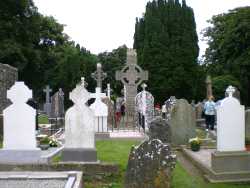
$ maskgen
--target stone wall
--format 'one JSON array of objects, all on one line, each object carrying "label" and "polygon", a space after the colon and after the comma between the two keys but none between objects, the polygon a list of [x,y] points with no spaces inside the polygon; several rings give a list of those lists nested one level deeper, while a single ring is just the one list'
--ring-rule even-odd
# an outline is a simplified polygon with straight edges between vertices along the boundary
[{"label": "stone wall", "polygon": [[18,78],[18,70],[15,68],[6,64],[1,64],[0,62],[0,114],[2,114],[2,112],[10,103],[10,101],[6,99],[7,91],[15,82]]}]

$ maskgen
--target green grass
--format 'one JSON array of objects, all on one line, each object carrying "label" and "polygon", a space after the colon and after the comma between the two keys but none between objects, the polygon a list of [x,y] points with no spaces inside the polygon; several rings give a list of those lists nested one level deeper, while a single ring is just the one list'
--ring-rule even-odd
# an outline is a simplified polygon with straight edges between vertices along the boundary
[{"label": "green grass", "polygon": [[38,116],[38,123],[41,124],[49,124],[49,120],[47,115],[42,114]]}]

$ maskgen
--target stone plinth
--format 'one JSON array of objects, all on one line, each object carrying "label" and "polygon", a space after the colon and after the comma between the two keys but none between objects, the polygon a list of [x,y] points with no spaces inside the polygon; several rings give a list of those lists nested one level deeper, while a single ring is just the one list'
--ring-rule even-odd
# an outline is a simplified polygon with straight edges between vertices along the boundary
[{"label": "stone plinth", "polygon": [[67,148],[63,150],[62,155],[62,160],[65,162],[79,161],[80,162],[84,161],[89,162],[97,162],[97,154],[96,149],[92,149],[72,148]]},{"label": "stone plinth", "polygon": [[212,163],[211,161],[212,168],[216,173],[231,172],[235,173],[236,172],[250,172],[250,152],[244,151],[240,151],[242,152],[216,152],[212,153]]}]

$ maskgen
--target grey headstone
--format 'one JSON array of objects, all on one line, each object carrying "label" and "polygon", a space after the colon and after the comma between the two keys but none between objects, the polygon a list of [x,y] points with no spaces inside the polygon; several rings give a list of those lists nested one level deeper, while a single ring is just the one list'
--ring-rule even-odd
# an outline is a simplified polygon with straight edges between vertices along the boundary
[{"label": "grey headstone", "polygon": [[154,140],[145,141],[137,147],[132,147],[129,157],[128,165],[127,167],[125,179],[125,188],[154,188],[159,187],[170,188],[171,178],[171,174],[175,166],[176,156],[172,155],[171,150],[169,145],[164,143],[157,139],[152,139]]},{"label": "grey headstone", "polygon": [[169,121],[171,117],[170,118],[171,112],[172,110],[174,105],[176,104],[176,100],[177,100],[175,96],[171,96],[168,100],[165,101],[166,109],[167,110],[166,115],[166,119]]},{"label": "grey headstone", "polygon": [[15,81],[17,81],[18,77],[18,70],[15,68],[11,66],[6,64],[1,64],[0,62],[0,114],[2,114],[2,112],[5,108],[11,104],[11,103],[7,98],[7,90],[10,89],[11,86],[14,85]]},{"label": "grey headstone", "polygon": [[54,94],[51,98],[51,117],[54,118],[63,118],[64,116],[64,93],[60,87],[59,91]]},{"label": "grey headstone", "polygon": [[195,109],[196,119],[202,119],[202,113],[204,105],[200,102],[199,103],[195,105]]},{"label": "grey headstone", "polygon": [[191,105],[184,99],[178,99],[171,112],[170,124],[171,132],[171,143],[174,145],[179,145],[188,144],[189,139],[195,137],[196,135],[195,129],[196,129],[195,113]]},{"label": "grey headstone", "polygon": [[102,100],[108,107],[108,126],[111,127],[112,127],[112,126],[114,123],[115,119],[114,102],[110,99],[107,97],[106,98],[102,98]]},{"label": "grey headstone", "polygon": [[143,71],[140,66],[137,65],[137,56],[136,51],[132,49],[128,49],[127,52],[127,62],[125,66],[121,71],[116,71],[116,80],[117,80],[121,81],[126,88],[126,94],[125,92],[126,102],[126,114],[129,115],[134,115],[135,109],[135,97],[137,94],[137,88],[144,80],[148,80],[148,71]]},{"label": "grey headstone", "polygon": [[157,117],[152,121],[150,122],[149,127],[149,138],[152,139],[158,139],[162,141],[164,143],[171,143],[171,136],[170,127],[166,120],[161,117]]},{"label": "grey headstone", "polygon": [[250,109],[248,110],[246,110],[245,113],[245,133],[246,139],[247,137],[250,141]]}]

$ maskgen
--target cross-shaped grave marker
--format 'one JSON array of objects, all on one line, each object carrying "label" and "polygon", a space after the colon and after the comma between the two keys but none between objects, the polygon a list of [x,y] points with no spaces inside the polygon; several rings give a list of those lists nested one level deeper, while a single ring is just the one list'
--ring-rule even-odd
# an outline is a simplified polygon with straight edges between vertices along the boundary
[{"label": "cross-shaped grave marker", "polygon": [[102,67],[101,63],[97,63],[97,70],[93,73],[91,75],[92,78],[96,80],[97,84],[97,87],[102,88],[102,82],[107,76],[107,74],[106,73],[102,71]]},{"label": "cross-shaped grave marker", "polygon": [[234,87],[230,85],[231,86],[228,86],[227,90],[226,88],[226,92],[230,98],[231,96],[232,98],[234,91],[235,93],[235,88]]},{"label": "cross-shaped grave marker", "polygon": [[124,93],[126,100],[126,113],[130,114],[134,114],[135,108],[135,97],[137,93],[137,89],[138,85],[140,85],[142,81],[147,80],[148,80],[148,71],[143,71],[137,64],[137,56],[136,51],[132,49],[128,49],[127,54],[127,62],[124,68],[120,71],[116,71],[116,80],[118,80],[122,82],[126,88],[125,95]]}]

